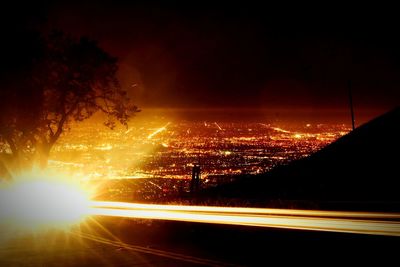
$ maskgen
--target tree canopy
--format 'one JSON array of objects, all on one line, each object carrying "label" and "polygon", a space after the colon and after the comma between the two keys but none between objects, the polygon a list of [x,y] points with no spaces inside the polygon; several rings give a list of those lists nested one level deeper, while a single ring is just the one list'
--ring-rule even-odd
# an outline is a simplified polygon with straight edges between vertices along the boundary
[{"label": "tree canopy", "polygon": [[6,49],[1,52],[5,54],[5,60],[1,63],[0,90],[0,141],[2,154],[9,155],[13,162],[13,168],[21,168],[25,163],[39,161],[42,167],[46,166],[48,156],[51,149],[71,121],[79,122],[89,118],[96,112],[101,111],[107,115],[105,125],[112,129],[118,122],[126,126],[129,118],[140,110],[130,100],[126,91],[122,89],[116,77],[118,68],[117,59],[100,48],[96,42],[84,37],[77,39],[55,30],[50,34],[45,36],[32,32],[25,32],[15,36],[13,40],[7,39]]}]

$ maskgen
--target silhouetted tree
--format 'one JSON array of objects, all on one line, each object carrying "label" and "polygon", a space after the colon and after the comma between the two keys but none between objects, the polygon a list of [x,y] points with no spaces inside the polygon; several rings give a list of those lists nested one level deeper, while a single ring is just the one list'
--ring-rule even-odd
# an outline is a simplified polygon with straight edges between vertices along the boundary
[{"label": "silhouetted tree", "polygon": [[97,43],[86,38],[75,39],[60,32],[54,32],[46,37],[31,36],[25,44],[30,50],[16,57],[21,61],[16,63],[11,55],[10,62],[16,65],[14,69],[4,66],[10,70],[9,74],[2,78],[1,108],[0,121],[0,140],[4,143],[3,150],[9,150],[16,162],[38,160],[41,166],[45,167],[51,149],[68,125],[72,121],[79,122],[89,118],[99,110],[107,115],[105,125],[112,129],[117,122],[127,126],[128,118],[140,110],[132,104],[125,91],[121,87],[116,77],[117,69],[117,59],[111,56],[100,48]]},{"label": "silhouetted tree", "polygon": [[[35,85],[33,78],[34,69],[38,68],[36,63],[43,59],[44,53],[44,46],[43,40],[39,34],[34,32],[23,30],[13,30],[8,32],[2,32],[4,37],[2,43],[0,67],[0,141],[1,163],[5,162],[8,168],[19,169],[21,161],[26,162],[32,159],[34,148],[36,142],[35,135],[40,124],[41,104],[41,88]],[[5,167],[1,166],[1,170],[0,174],[5,175]]]}]

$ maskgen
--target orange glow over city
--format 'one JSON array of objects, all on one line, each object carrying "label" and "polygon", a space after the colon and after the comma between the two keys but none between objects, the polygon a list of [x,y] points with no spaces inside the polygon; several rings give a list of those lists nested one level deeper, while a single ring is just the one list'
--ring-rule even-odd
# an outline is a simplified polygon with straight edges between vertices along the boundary
[{"label": "orange glow over city", "polygon": [[74,125],[69,132],[64,134],[51,152],[49,164],[49,169],[66,171],[72,176],[87,180],[106,179],[117,179],[137,177],[144,178],[158,178],[185,179],[190,178],[191,167],[193,163],[200,162],[202,166],[202,177],[213,179],[219,175],[255,174],[267,172],[276,166],[309,155],[347,133],[349,129],[348,125],[338,124],[298,124],[284,123],[279,128],[276,124],[257,122],[235,122],[189,121],[169,116],[147,116],[145,112],[140,119],[134,118],[128,129],[120,127],[108,132],[99,122],[93,120]]}]

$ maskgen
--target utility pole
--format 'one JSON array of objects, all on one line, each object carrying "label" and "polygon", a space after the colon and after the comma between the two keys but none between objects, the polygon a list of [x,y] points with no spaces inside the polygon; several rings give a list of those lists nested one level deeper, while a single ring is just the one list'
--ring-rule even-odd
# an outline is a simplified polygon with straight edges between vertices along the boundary
[{"label": "utility pole", "polygon": [[352,90],[351,86],[352,88],[351,80],[348,81],[348,86],[349,102],[351,114],[352,126],[352,130],[356,129],[355,128],[355,123],[354,112],[353,105],[352,94]]}]

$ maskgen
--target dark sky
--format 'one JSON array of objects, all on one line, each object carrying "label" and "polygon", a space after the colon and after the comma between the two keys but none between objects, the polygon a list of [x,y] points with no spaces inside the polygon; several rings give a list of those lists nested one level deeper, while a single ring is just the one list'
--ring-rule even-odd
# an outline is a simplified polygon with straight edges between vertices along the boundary
[{"label": "dark sky", "polygon": [[249,1],[236,2],[220,1],[166,1],[159,3],[148,1],[123,1],[129,3],[117,3],[113,1],[94,2],[74,1],[62,1],[55,4],[30,7],[18,16],[27,16],[36,24],[45,29],[57,28],[76,35],[86,35],[99,41],[102,47],[120,59],[120,78],[123,85],[131,91],[137,104],[142,107],[208,108],[213,107],[288,108],[338,109],[347,108],[347,80],[352,79],[355,106],[360,109],[389,109],[400,104],[400,28],[399,17],[391,7],[339,6],[272,6]]}]

